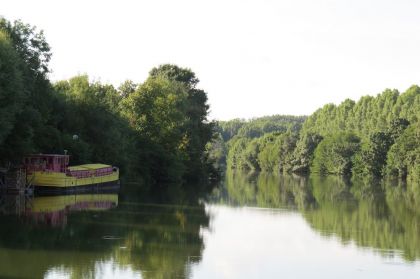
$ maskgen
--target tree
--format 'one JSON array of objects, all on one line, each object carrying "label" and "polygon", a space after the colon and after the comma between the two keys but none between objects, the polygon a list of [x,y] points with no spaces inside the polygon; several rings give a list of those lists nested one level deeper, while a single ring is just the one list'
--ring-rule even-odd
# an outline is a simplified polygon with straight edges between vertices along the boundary
[{"label": "tree", "polygon": [[15,125],[16,120],[16,116],[22,109],[24,100],[23,91],[22,73],[19,68],[20,60],[8,36],[5,32],[0,30],[0,105],[0,146],[9,135]]},{"label": "tree", "polygon": [[401,118],[398,118],[394,119],[390,122],[388,130],[388,133],[392,142],[395,142],[403,132],[409,125],[410,123],[407,119]]},{"label": "tree", "polygon": [[294,150],[292,156],[289,169],[295,173],[308,173],[313,160],[314,152],[319,143],[322,141],[323,137],[316,133],[307,132],[307,133],[301,132],[300,137],[297,142]]},{"label": "tree", "polygon": [[37,28],[24,23],[19,20],[15,21],[12,23],[3,18],[0,18],[0,30],[4,31],[9,35],[14,47],[19,55],[24,61],[28,71],[33,72],[29,75],[40,75],[45,76],[49,71],[48,64],[51,58],[50,46],[46,41],[43,31],[37,32]]},{"label": "tree", "polygon": [[123,101],[123,113],[135,130],[156,142],[163,145],[169,150],[173,150],[182,146],[185,142],[183,127],[187,119],[185,114],[187,93],[185,88],[181,83],[168,80],[157,76],[157,78],[150,78],[144,83],[138,87],[137,91],[133,93]]},{"label": "tree", "polygon": [[208,155],[206,152],[206,144],[212,140],[214,136],[214,132],[215,122],[209,122],[207,118],[209,111],[208,101],[206,92],[196,87],[199,81],[194,72],[189,69],[177,67],[176,65],[166,64],[150,70],[150,77],[155,78],[160,77],[183,84],[187,91],[187,95],[185,105],[186,110],[185,113],[184,132],[183,147],[187,156],[185,161],[187,174],[191,179],[199,180],[206,176],[205,172],[213,172],[211,165],[208,160]]},{"label": "tree", "polygon": [[393,140],[391,134],[386,132],[376,132],[370,136],[369,141],[362,144],[360,150],[356,155],[354,161],[354,173],[359,175],[363,175],[367,176],[372,175],[378,177],[382,177],[387,158],[387,154],[390,147],[393,143]]},{"label": "tree", "polygon": [[[57,120],[57,126],[60,130],[62,138],[61,140],[63,149],[67,149],[72,156],[73,163],[81,163],[89,161],[104,162],[127,167],[133,150],[132,133],[128,125],[125,121],[119,114],[119,105],[120,97],[117,90],[111,85],[101,84],[98,82],[91,83],[86,75],[74,77],[67,81],[59,81],[54,85],[56,102],[54,109],[57,115],[65,115]],[[71,140],[72,135],[78,135],[78,140]]]},{"label": "tree", "polygon": [[420,123],[414,124],[409,126],[396,141],[394,145],[390,148],[387,159],[387,174],[397,176],[404,179],[409,175],[413,174],[417,171],[420,164]]},{"label": "tree", "polygon": [[311,172],[323,174],[334,174],[347,175],[351,174],[353,157],[360,147],[360,139],[355,134],[351,133],[339,132],[325,137],[319,144],[315,150],[313,163],[311,168]]},{"label": "tree", "polygon": [[[6,64],[13,63],[12,69],[3,68],[0,74],[4,77],[14,75],[13,87],[5,90],[12,90],[8,92],[4,91],[4,96],[13,94],[15,101],[9,98],[7,102],[8,105],[17,106],[13,108],[13,112],[7,114],[13,117],[3,122],[8,123],[5,127],[4,138],[0,142],[1,156],[2,160],[15,161],[19,162],[22,155],[32,152],[39,152],[42,148],[50,139],[44,132],[52,119],[50,113],[52,97],[51,96],[52,92],[50,84],[46,76],[48,69],[48,63],[51,56],[49,46],[45,39],[42,31],[37,32],[36,28],[18,21],[11,23],[3,18],[0,18],[0,31],[2,34],[2,40],[4,43],[7,36],[8,46],[6,51],[10,56],[4,60]],[[14,94],[13,90],[19,90],[19,93]],[[13,47],[15,54],[12,54],[11,47]],[[8,121],[14,118],[14,124],[10,121]]]},{"label": "tree", "polygon": [[121,97],[124,98],[128,97],[128,96],[136,91],[138,85],[132,81],[130,80],[126,80],[118,87],[118,91]]}]

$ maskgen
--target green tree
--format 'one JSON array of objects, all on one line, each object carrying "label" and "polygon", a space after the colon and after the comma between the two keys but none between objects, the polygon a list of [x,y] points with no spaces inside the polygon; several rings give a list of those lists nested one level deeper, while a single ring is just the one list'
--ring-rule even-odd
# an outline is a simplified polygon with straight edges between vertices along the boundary
[{"label": "green tree", "polygon": [[349,133],[341,132],[327,136],[321,141],[315,150],[313,163],[311,168],[311,172],[325,174],[337,174],[346,175],[351,174],[354,154],[357,152],[360,146],[360,139],[355,134]]},{"label": "green tree", "polygon": [[121,97],[124,98],[128,97],[128,96],[136,91],[138,85],[132,81],[130,80],[126,80],[118,87],[118,91]]},{"label": "green tree", "polygon": [[[63,149],[67,149],[72,156],[72,163],[81,163],[89,161],[98,162],[106,162],[124,167],[128,167],[133,148],[133,144],[131,138],[132,133],[128,125],[123,118],[119,116],[119,95],[112,85],[103,85],[98,82],[90,83],[87,75],[73,77],[67,81],[62,81],[58,82],[54,85],[56,102],[54,109],[58,115],[63,115],[63,117],[56,119],[58,128],[61,132],[62,138],[61,140]],[[77,135],[77,140],[73,140],[73,135]]]},{"label": "green tree", "polygon": [[420,153],[420,127],[419,122],[408,127],[390,148],[387,158],[387,173],[390,175],[394,175],[404,179],[408,176],[406,175],[414,174],[418,168],[420,160],[419,151]]},{"label": "green tree", "polygon": [[22,74],[19,68],[20,60],[8,36],[5,32],[0,30],[0,105],[0,146],[9,135],[15,125],[16,117],[22,109],[24,100],[23,89]]},{"label": "green tree", "polygon": [[354,164],[354,173],[361,175],[373,175],[379,177],[383,175],[384,168],[386,163],[388,150],[393,143],[392,137],[390,133],[382,132],[376,132],[370,136],[369,141],[362,144],[359,152],[355,155]]},{"label": "green tree", "polygon": [[210,172],[213,172],[212,165],[208,159],[208,155],[206,152],[206,145],[214,138],[215,122],[209,122],[207,118],[209,112],[209,108],[207,94],[204,90],[197,88],[199,81],[194,72],[189,69],[179,67],[175,65],[165,64],[151,70],[150,77],[155,78],[161,77],[173,81],[181,83],[186,89],[185,114],[183,141],[183,148],[187,156],[184,162],[186,166],[187,175],[190,180],[200,180]]},{"label": "green tree", "polygon": [[[50,140],[51,135],[47,135],[43,132],[50,127],[52,132],[55,128],[51,125],[52,117],[50,110],[52,103],[52,92],[50,84],[46,76],[48,72],[48,65],[51,55],[49,46],[45,39],[42,31],[37,32],[36,28],[18,21],[12,23],[3,18],[0,18],[0,30],[2,34],[3,50],[9,52],[10,56],[4,60],[4,67],[14,59],[12,68],[3,68],[1,74],[8,75],[15,76],[13,89],[9,88],[0,94],[2,95],[15,96],[15,101],[8,99],[8,105],[17,105],[12,112],[8,113],[15,121],[12,127],[9,120],[9,125],[5,126],[8,136],[3,138],[0,146],[2,161],[19,161],[23,155],[32,152],[39,152]],[[9,42],[9,50],[5,50],[4,43],[6,39]],[[14,94],[12,90],[19,90],[19,94]],[[14,47],[14,55],[10,49],[10,47]],[[20,82],[16,79],[19,75]]]}]

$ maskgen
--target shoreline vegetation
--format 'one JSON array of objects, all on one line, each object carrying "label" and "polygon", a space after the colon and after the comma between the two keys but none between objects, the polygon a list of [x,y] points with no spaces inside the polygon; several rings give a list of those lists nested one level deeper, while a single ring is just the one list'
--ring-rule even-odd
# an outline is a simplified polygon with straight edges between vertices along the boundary
[{"label": "shoreline vegetation", "polygon": [[276,173],[282,173],[336,175],[377,178],[397,178],[403,181],[408,179],[418,180],[420,176],[420,86],[414,85],[403,93],[388,89],[376,96],[364,96],[357,102],[347,99],[338,105],[328,104],[308,116],[298,116],[279,115],[248,120],[236,119],[229,121],[220,121],[216,127],[217,133],[216,140],[211,143],[212,157],[220,168],[253,172],[258,171]]},{"label": "shoreline vegetation", "polygon": [[72,157],[72,164],[95,162],[104,162],[119,166],[127,174],[133,174],[147,184],[176,184],[187,182],[199,185],[220,179],[220,173],[227,169],[281,173],[337,175],[382,178],[387,177],[416,180],[420,177],[420,89],[416,84],[403,93],[388,89],[376,96],[365,96],[356,102],[348,99],[339,105],[327,104],[309,116],[276,115],[246,120],[238,119],[217,122],[208,120],[209,108],[206,92],[198,87],[199,80],[191,70],[168,64],[153,68],[143,84],[127,80],[117,88],[112,85],[90,80],[87,75],[81,75],[65,80],[52,83],[48,78],[51,51],[42,31],[20,21],[10,22],[0,17],[0,167],[19,164],[22,157],[30,153],[61,153],[66,149]]},{"label": "shoreline vegetation", "polygon": [[212,139],[215,123],[207,120],[209,109],[206,92],[198,87],[199,80],[191,70],[168,64],[153,68],[144,83],[138,83],[128,80],[124,82],[117,88],[112,85],[90,80],[87,75],[80,75],[66,80],[51,82],[48,77],[50,70],[48,66],[52,53],[42,31],[20,21],[10,22],[0,16],[0,168],[21,164],[23,156],[33,153],[55,153],[62,154],[66,149],[71,156],[71,164],[102,162],[118,166],[127,175],[134,175],[148,185],[160,185],[181,184],[185,182],[205,185],[213,179],[217,179],[218,174],[209,160],[205,145]]}]

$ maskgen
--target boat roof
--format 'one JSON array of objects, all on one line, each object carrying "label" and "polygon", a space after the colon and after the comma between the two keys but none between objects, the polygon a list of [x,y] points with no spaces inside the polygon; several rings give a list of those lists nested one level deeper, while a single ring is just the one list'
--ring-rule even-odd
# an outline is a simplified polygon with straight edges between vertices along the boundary
[{"label": "boat roof", "polygon": [[95,164],[88,164],[73,166],[68,167],[69,170],[72,171],[89,170],[94,170],[111,167],[113,166],[104,164],[97,163]]}]

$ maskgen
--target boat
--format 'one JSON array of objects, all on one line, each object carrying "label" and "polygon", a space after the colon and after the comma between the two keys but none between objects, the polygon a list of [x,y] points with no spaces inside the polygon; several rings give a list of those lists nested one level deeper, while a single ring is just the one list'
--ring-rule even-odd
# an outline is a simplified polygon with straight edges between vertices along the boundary
[{"label": "boat", "polygon": [[24,164],[26,171],[26,182],[34,187],[35,192],[85,192],[93,189],[98,190],[114,189],[119,186],[119,171],[118,167],[99,163],[93,164],[86,164],[74,166],[69,166],[69,162],[70,156],[66,154],[65,155],[57,154],[33,154],[24,158]]}]

